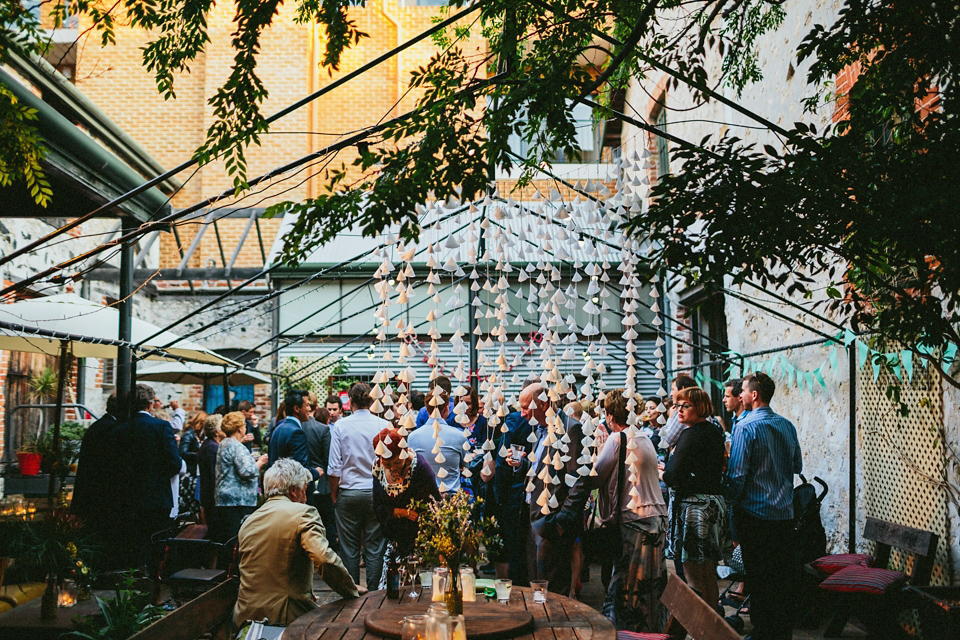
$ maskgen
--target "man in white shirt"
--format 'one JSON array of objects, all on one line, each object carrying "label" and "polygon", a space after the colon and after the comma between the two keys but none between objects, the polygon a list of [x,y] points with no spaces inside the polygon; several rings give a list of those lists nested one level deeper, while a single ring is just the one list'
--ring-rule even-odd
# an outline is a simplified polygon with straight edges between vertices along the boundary
[{"label": "man in white shirt", "polygon": [[348,392],[352,414],[339,420],[331,431],[330,453],[327,471],[331,495],[335,505],[335,515],[343,562],[355,583],[359,583],[359,560],[362,545],[366,567],[366,583],[369,590],[379,589],[386,543],[373,509],[373,480],[372,471],[376,456],[372,439],[382,430],[390,426],[389,422],[372,414],[369,409],[372,403],[369,384],[355,383]]},{"label": "man in white shirt", "polygon": [[[442,391],[436,396],[439,403],[431,407],[429,399],[427,405],[431,414],[423,425],[411,433],[407,438],[408,445],[427,460],[434,472],[441,494],[451,495],[459,491],[461,483],[461,470],[464,465],[465,452],[463,446],[466,441],[463,430],[447,423],[450,414],[449,393]],[[433,417],[434,407],[439,414],[439,418]]]}]

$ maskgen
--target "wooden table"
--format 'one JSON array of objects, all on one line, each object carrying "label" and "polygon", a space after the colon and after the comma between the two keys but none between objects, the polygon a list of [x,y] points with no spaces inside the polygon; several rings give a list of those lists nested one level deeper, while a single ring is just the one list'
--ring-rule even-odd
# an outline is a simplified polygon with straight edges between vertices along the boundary
[{"label": "wooden table", "polygon": [[[75,606],[66,608],[57,607],[57,618],[49,620],[40,620],[41,598],[35,598],[0,615],[0,638],[31,640],[57,640],[61,634],[75,630],[71,619],[79,615],[84,616],[99,614],[100,610],[96,598],[92,597],[88,600],[79,602]],[[113,597],[114,591],[94,591],[93,595],[103,598]]]},{"label": "wooden table", "polygon": [[[578,601],[555,594],[549,594],[546,604],[534,604],[530,588],[513,587],[509,604],[503,605],[504,615],[509,615],[511,609],[522,609],[532,614],[534,621],[534,632],[518,637],[524,640],[613,640],[617,637],[613,625],[598,611]],[[402,589],[401,601],[388,600],[384,591],[376,591],[356,599],[337,600],[302,616],[293,622],[284,633],[284,640],[337,640],[344,638],[371,640],[380,637],[368,633],[364,626],[364,619],[367,613],[418,601],[407,596],[409,587]],[[428,588],[420,597],[430,598],[431,592]],[[470,620],[466,619],[466,626],[469,633]],[[485,597],[478,594],[478,599]]]}]

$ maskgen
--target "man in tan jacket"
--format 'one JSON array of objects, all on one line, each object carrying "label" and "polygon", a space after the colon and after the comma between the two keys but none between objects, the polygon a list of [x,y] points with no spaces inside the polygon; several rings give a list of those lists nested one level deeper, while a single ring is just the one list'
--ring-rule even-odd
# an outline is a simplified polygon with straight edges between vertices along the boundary
[{"label": "man in tan jacket", "polygon": [[286,458],[277,461],[264,475],[264,489],[267,501],[245,520],[239,532],[239,552],[240,586],[233,617],[238,626],[249,620],[268,620],[270,624],[286,625],[316,607],[312,586],[314,566],[328,586],[344,597],[355,597],[367,591],[355,584],[347,572],[341,560],[328,544],[322,522],[316,509],[306,504],[307,485],[311,480],[310,474],[296,461]]}]

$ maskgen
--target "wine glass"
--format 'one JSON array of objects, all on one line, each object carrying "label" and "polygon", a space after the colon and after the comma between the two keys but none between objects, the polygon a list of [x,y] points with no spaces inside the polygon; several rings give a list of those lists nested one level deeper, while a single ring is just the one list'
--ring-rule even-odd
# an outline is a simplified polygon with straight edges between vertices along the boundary
[{"label": "wine glass", "polygon": [[421,562],[421,558],[415,555],[407,556],[406,565],[406,569],[407,573],[410,577],[411,583],[411,589],[409,595],[411,598],[415,598],[419,597],[422,590],[422,584],[418,589],[419,569]]}]

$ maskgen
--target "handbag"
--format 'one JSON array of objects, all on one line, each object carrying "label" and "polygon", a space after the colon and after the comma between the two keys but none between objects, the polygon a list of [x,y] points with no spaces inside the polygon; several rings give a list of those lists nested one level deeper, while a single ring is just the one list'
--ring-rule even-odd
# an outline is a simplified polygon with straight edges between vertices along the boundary
[{"label": "handbag", "polygon": [[596,560],[602,561],[606,560],[613,561],[620,557],[622,550],[621,525],[621,514],[622,490],[625,473],[625,434],[620,438],[617,475],[617,496],[614,521],[604,525],[600,523],[598,500],[593,500],[585,520],[584,530],[581,539],[581,546],[585,555]]}]

